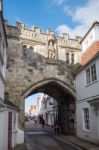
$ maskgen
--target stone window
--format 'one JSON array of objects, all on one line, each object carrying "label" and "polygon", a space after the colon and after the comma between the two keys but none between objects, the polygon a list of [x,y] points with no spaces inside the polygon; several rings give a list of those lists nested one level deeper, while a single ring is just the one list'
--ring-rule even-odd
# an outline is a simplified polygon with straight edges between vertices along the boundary
[{"label": "stone window", "polygon": [[85,130],[90,130],[90,122],[89,113],[89,109],[88,108],[84,108],[83,111],[83,119],[84,123],[83,121],[84,129]]},{"label": "stone window", "polygon": [[71,56],[71,64],[74,64],[74,53],[72,53]]},{"label": "stone window", "polygon": [[66,53],[66,61],[68,65],[69,63],[69,53]]},{"label": "stone window", "polygon": [[28,48],[27,47],[26,45],[23,45],[23,57],[26,58],[33,58],[33,47],[32,46]]},{"label": "stone window", "polygon": [[28,50],[26,45],[24,45],[23,48],[23,57],[27,58],[28,54]]},{"label": "stone window", "polygon": [[86,69],[86,83],[89,84],[97,80],[96,68],[96,64],[92,64],[91,66]]}]

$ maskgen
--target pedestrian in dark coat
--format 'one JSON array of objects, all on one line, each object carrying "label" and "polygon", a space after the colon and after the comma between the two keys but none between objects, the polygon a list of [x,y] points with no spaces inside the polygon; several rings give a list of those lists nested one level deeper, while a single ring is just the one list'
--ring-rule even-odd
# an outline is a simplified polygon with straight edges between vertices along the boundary
[{"label": "pedestrian in dark coat", "polygon": [[44,129],[45,121],[42,117],[42,126]]},{"label": "pedestrian in dark coat", "polygon": [[54,125],[54,130],[56,135],[59,135],[60,133],[60,124],[59,120],[55,120]]}]

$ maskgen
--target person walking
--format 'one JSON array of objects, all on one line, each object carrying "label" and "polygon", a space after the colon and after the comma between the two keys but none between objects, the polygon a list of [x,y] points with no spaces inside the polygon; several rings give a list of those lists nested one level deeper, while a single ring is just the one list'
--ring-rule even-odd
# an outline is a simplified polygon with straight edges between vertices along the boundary
[{"label": "person walking", "polygon": [[55,120],[54,125],[54,130],[56,135],[59,135],[60,133],[60,124],[59,120]]},{"label": "person walking", "polygon": [[45,125],[45,121],[43,117],[42,119],[42,125],[43,129]]}]

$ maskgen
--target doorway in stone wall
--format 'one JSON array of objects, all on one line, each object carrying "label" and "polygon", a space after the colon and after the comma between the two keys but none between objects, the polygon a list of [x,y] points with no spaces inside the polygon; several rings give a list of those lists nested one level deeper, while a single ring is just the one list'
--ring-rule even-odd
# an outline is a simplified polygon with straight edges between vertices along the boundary
[{"label": "doorway in stone wall", "polygon": [[9,112],[8,115],[8,150],[11,150],[12,148],[12,112]]}]

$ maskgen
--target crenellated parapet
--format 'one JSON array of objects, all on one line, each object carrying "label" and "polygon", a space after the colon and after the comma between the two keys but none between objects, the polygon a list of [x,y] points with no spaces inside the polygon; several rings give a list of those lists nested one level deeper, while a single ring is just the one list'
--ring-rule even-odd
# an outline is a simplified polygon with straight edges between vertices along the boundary
[{"label": "crenellated parapet", "polygon": [[79,42],[80,42],[81,38],[80,36],[78,39],[77,35],[75,38],[70,38],[69,35],[70,34],[64,33],[63,32],[62,37],[57,37],[57,45],[62,47],[66,46],[64,47],[72,47],[76,49],[81,49],[81,46]]},{"label": "crenellated parapet", "polygon": [[62,36],[59,36],[55,35],[55,33],[53,31],[49,30],[48,29],[46,33],[41,32],[41,29],[38,27],[33,27],[32,29],[28,29],[25,25],[25,24],[18,22],[17,21],[15,26],[11,26],[7,25],[7,35],[11,35],[12,37],[12,35],[17,37],[24,38],[29,39],[27,40],[32,40],[37,42],[41,42],[46,44],[48,42],[46,41],[52,39],[53,41],[55,40],[57,41],[57,45],[61,47],[72,47],[78,49],[82,48],[81,47],[79,41],[80,43],[81,37],[76,36],[75,38],[71,38],[70,39],[69,34],[65,33],[62,34]]},{"label": "crenellated parapet", "polygon": [[[71,38],[69,34],[67,33],[63,33],[62,36],[57,36],[53,30],[48,29],[46,33],[42,32],[40,28],[36,26],[31,29],[27,28],[25,25],[25,24],[18,22],[17,21],[15,26],[11,26],[6,23],[6,30],[8,38],[8,41],[10,49],[12,49],[13,46],[11,46],[13,42],[17,46],[14,46],[13,51],[10,52],[12,53],[17,53],[17,55],[15,54],[15,56],[17,56],[24,57],[25,51],[28,55],[26,56],[32,56],[31,53],[32,52],[34,56],[34,57],[38,57],[34,55],[39,55],[46,58],[49,64],[50,63],[54,63],[58,60],[61,60],[66,62],[69,64],[75,64],[79,62],[80,62],[81,56],[81,47],[80,43],[81,37],[77,36],[75,38]],[[31,50],[31,46],[32,48],[34,50]],[[13,41],[14,39],[15,41]]]}]

